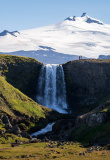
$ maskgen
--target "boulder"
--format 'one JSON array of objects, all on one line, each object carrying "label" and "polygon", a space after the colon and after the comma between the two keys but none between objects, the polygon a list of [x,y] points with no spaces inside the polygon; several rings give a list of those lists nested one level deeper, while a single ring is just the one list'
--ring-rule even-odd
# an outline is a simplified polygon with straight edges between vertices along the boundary
[{"label": "boulder", "polygon": [[3,115],[2,118],[3,123],[6,124],[10,122],[7,116]]},{"label": "boulder", "polygon": [[87,117],[86,121],[87,125],[91,127],[99,125],[103,123],[107,120],[107,114],[105,113],[92,113],[94,114],[91,114]]},{"label": "boulder", "polygon": [[22,137],[21,134],[16,135],[19,137]]},{"label": "boulder", "polygon": [[3,115],[1,118],[3,123],[5,124],[5,129],[7,130],[12,128],[12,124],[11,124],[9,119],[8,116]]},{"label": "boulder", "polygon": [[19,127],[17,126],[19,125],[16,125],[12,127],[12,133],[17,135],[21,133],[21,131]]},{"label": "boulder", "polygon": [[77,117],[76,124],[87,124],[88,127],[91,127],[99,125],[105,122],[106,122],[107,118],[108,120],[109,114],[104,112],[100,112],[98,113],[90,113]]},{"label": "boulder", "polygon": [[32,138],[27,132],[23,132],[21,133],[22,137],[30,139],[32,139]]}]

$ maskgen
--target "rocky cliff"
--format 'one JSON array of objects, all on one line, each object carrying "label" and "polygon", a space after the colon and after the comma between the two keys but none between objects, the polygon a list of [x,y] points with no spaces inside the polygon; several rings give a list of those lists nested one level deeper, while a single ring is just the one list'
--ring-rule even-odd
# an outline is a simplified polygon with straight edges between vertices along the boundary
[{"label": "rocky cliff", "polygon": [[65,74],[66,86],[67,94],[67,98],[69,105],[75,113],[82,113],[90,111],[99,101],[106,97],[110,94],[110,60],[77,60],[75,61],[71,61],[67,63],[63,64],[63,66]]},{"label": "rocky cliff", "polygon": [[4,55],[0,55],[0,74],[6,77],[7,82],[14,86],[16,88],[17,88],[22,92],[28,96],[34,99],[34,95],[36,94],[36,88],[39,72],[42,65],[43,64],[34,59],[30,58],[15,56]]}]

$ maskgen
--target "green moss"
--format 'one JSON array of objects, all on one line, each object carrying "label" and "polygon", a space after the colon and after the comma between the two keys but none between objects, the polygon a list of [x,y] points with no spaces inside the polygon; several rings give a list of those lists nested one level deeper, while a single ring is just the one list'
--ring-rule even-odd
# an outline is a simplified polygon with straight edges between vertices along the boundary
[{"label": "green moss", "polygon": [[16,88],[17,88],[25,94],[30,97],[31,96],[33,96],[36,92],[36,86],[38,79],[39,72],[42,65],[43,64],[39,62],[35,59],[26,57],[15,56],[7,55],[0,55],[0,69],[1,75],[5,76],[6,80]]},{"label": "green moss", "polygon": [[28,128],[25,123],[21,123],[19,126],[21,130],[26,131],[28,130]]},{"label": "green moss", "polygon": [[108,106],[108,107],[102,110],[102,112],[110,112],[110,106]]},{"label": "green moss", "polygon": [[29,140],[25,138],[19,137],[13,134],[5,134],[4,136],[0,135],[0,144],[5,144],[14,143],[17,141],[15,140],[22,142],[28,142]]},{"label": "green moss", "polygon": [[109,122],[104,123],[106,124],[102,124],[98,126],[90,127],[89,127],[85,124],[76,129],[71,135],[71,140],[77,141],[80,142],[85,145],[85,144],[89,143],[93,145],[95,143],[103,143],[105,140],[105,143],[110,136],[110,127]]},{"label": "green moss", "polygon": [[7,63],[15,63],[13,64],[17,63],[15,64],[20,63],[21,63],[24,62],[22,63],[27,62],[36,62],[37,61],[38,62],[36,59],[27,57],[17,56],[8,55],[4,54],[0,54],[0,61],[4,62],[5,61]]},{"label": "green moss", "polygon": [[4,129],[5,124],[0,124],[0,130],[5,131],[5,127]]},{"label": "green moss", "polygon": [[[0,76],[0,93],[1,97],[0,100],[1,101],[3,106],[4,106],[3,103],[5,103],[5,106],[9,107],[9,109],[13,111],[15,110],[21,113],[23,113],[29,115],[37,115],[39,117],[45,117],[44,113],[40,106],[35,102],[31,99],[25,95],[17,89],[15,88],[7,82],[6,82],[5,78],[4,78]],[[3,110],[6,112],[4,109],[4,107],[2,107],[2,111]]]}]

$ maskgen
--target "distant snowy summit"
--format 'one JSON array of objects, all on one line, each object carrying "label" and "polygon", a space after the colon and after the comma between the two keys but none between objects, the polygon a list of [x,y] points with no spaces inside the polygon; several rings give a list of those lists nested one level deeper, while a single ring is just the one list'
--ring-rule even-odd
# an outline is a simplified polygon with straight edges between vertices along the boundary
[{"label": "distant snowy summit", "polygon": [[60,64],[64,63],[68,61],[79,59],[79,56],[82,56],[82,58],[110,58],[110,25],[106,24],[105,24],[99,20],[90,17],[85,13],[83,13],[81,17],[74,17],[76,16],[66,18],[66,19],[58,23],[51,25],[27,30],[10,32],[6,30],[5,30],[1,33],[0,34],[0,54],[9,54],[14,55],[25,56],[35,58],[41,62],[45,63],[56,64]]},{"label": "distant snowy summit", "polygon": [[0,36],[7,36],[5,35],[9,34],[13,36],[17,37],[17,34],[21,34],[17,31],[9,32],[8,30],[4,30],[4,31],[0,33]]},{"label": "distant snowy summit", "polygon": [[71,16],[65,19],[65,20],[74,21],[78,21],[90,23],[96,23],[101,25],[105,25],[104,24],[103,22],[88,16],[86,13],[83,13],[81,17],[72,16],[74,17]]}]

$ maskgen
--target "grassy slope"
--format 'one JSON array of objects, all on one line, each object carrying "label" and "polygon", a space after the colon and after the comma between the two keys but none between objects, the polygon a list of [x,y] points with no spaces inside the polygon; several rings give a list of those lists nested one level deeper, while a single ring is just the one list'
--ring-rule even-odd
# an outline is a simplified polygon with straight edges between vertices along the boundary
[{"label": "grassy slope", "polygon": [[83,125],[76,129],[71,135],[71,140],[77,141],[85,145],[87,145],[89,143],[91,145],[96,144],[100,144],[104,145],[110,137],[110,129],[109,122],[107,122],[107,123],[99,125],[100,126],[91,127],[87,127],[86,124]]},{"label": "grassy slope", "polygon": [[[34,101],[30,98],[28,97],[32,97],[29,95],[35,95],[36,93],[36,86],[39,73],[42,63],[41,63],[36,60],[32,58],[15,56],[7,55],[0,55],[0,115],[5,113],[16,118],[16,116],[21,116],[20,119],[23,117],[28,117],[23,115],[23,114],[35,117],[33,121],[32,119],[30,124],[29,120],[25,118],[22,123],[25,123],[22,125],[27,125],[27,130],[30,132],[34,132],[46,126],[47,123],[55,121],[58,119],[61,119],[63,115],[46,107],[40,105]],[[3,126],[1,123],[1,127],[3,131]]]},{"label": "grassy slope", "polygon": [[[86,151],[86,148],[83,148],[80,144],[76,143],[72,145],[71,144],[69,145],[65,144],[62,148],[62,146],[58,147],[56,146],[53,148],[45,148],[48,143],[42,142],[41,143],[37,143],[25,144],[18,147],[11,147],[10,144],[0,144],[0,153],[1,159],[7,159],[11,160],[12,159],[16,160],[20,159],[27,160],[35,159],[40,160],[47,160],[51,159],[60,160],[95,160],[109,160],[110,158],[110,151],[105,150],[101,151],[94,151],[90,153],[86,153],[85,155],[80,155],[80,153],[82,153]],[[65,149],[62,149],[63,148]]]},{"label": "grassy slope", "polygon": [[5,55],[0,55],[0,74],[5,76],[7,81],[8,82],[16,88],[17,88],[22,92],[28,96],[34,95],[36,92],[36,86],[40,69],[42,65],[43,64],[39,62],[35,59],[26,57],[15,56]]},{"label": "grassy slope", "polygon": [[[86,144],[90,143],[92,146],[95,142],[95,144],[101,144],[103,145],[107,143],[107,142],[110,138],[110,116],[107,121],[104,123],[97,126],[92,127],[88,127],[86,124],[80,125],[82,126],[77,127],[71,135],[71,138],[69,139],[80,142],[85,145]],[[92,111],[95,113],[104,112],[110,114],[110,101],[104,101],[106,102],[101,104],[103,104],[103,110],[101,106],[98,107],[94,110]]]},{"label": "grassy slope", "polygon": [[[5,55],[0,54],[0,112],[4,112],[12,116],[15,116],[13,111],[17,111],[21,113],[21,114],[25,114],[40,117],[45,117],[45,112],[51,111],[49,109],[45,108],[45,110],[38,104],[17,89],[25,90],[27,87],[30,91],[31,90],[30,87],[35,88],[36,87],[31,85],[33,85],[33,79],[34,75],[38,77],[38,73],[37,68],[39,71],[39,66],[41,66],[41,63],[36,60],[32,58],[24,57],[17,56]],[[30,83],[30,86],[29,85],[28,82]],[[32,79],[32,82],[30,82],[31,80]],[[14,84],[14,88],[13,86]]]},{"label": "grassy slope", "polygon": [[[11,63],[24,62],[36,62],[37,61],[38,62],[36,59],[28,57],[18,56],[11,55],[5,54],[0,54],[0,59],[7,62],[7,63]],[[39,63],[40,63],[40,62],[39,61]]]},{"label": "grassy slope", "polygon": [[13,114],[12,110],[18,111],[25,114],[30,115],[37,115],[39,117],[45,117],[44,113],[40,106],[35,102],[31,99],[25,95],[17,89],[15,88],[6,81],[5,78],[0,76],[0,98],[1,110],[8,113],[9,114]]}]

